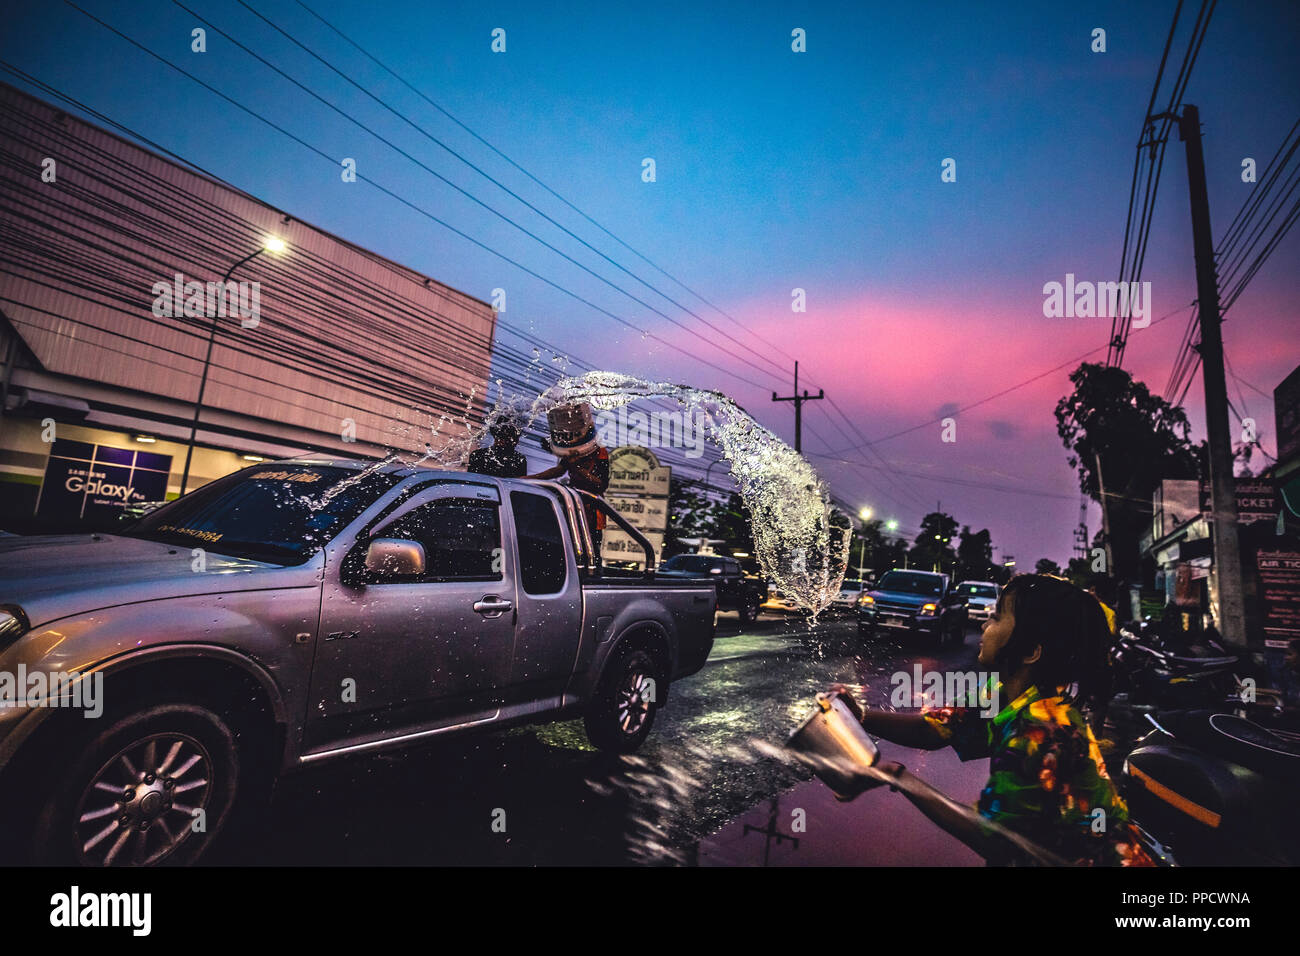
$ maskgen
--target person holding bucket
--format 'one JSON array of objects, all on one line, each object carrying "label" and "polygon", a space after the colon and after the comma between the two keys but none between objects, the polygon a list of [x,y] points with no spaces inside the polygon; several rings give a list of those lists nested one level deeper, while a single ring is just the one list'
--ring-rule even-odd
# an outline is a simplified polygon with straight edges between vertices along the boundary
[{"label": "person holding bucket", "polygon": [[[556,455],[559,462],[554,467],[527,477],[539,479],[557,479],[567,473],[571,487],[602,497],[610,482],[609,453],[598,441],[591,406],[585,403],[556,406],[547,413],[551,437],[543,446]],[[584,499],[587,521],[592,534],[594,553],[599,557],[606,516],[590,501]]]},{"label": "person holding bucket", "polygon": [[[1059,576],[1024,573],[1010,580],[983,630],[978,662],[992,671],[999,700],[1008,701],[994,717],[983,716],[975,699],[963,705],[922,708],[919,715],[861,708],[842,684],[831,689],[849,704],[866,732],[905,746],[929,751],[951,745],[962,759],[990,758],[990,775],[977,804],[980,816],[1036,843],[1068,862],[1081,865],[1154,866],[1129,821],[1128,809],[1109,776],[1099,747],[1080,707],[1108,699],[1110,629],[1099,601]],[[968,821],[955,814],[938,814],[931,818],[979,851],[982,835]],[[908,772],[899,764],[878,768],[894,777]]]}]

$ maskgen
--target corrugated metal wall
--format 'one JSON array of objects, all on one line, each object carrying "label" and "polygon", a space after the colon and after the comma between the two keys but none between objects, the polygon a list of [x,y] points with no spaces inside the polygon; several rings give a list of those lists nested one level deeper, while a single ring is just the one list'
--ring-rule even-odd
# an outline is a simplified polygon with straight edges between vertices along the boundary
[{"label": "corrugated metal wall", "polygon": [[[263,253],[236,270],[232,280],[259,283],[260,315],[256,328],[241,328],[238,316],[220,319],[204,407],[302,427],[335,437],[351,418],[359,441],[408,448],[423,446],[430,417],[463,415],[471,392],[481,400],[489,374],[494,315],[489,305],[285,216],[254,199],[70,116],[5,84],[0,87],[0,306],[47,370],[187,402],[196,400],[210,318],[154,315],[154,283],[172,283],[177,272],[187,281],[216,282],[227,269],[274,235],[288,244],[284,254]],[[46,159],[54,160],[54,183],[41,179]]]}]

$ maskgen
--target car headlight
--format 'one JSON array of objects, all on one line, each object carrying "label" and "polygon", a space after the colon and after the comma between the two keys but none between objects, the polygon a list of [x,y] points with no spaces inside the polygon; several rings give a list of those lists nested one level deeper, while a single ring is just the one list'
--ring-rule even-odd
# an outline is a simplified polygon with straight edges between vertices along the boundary
[{"label": "car headlight", "polygon": [[0,605],[0,649],[3,649],[27,631],[30,625],[23,611],[19,607],[8,605]]}]

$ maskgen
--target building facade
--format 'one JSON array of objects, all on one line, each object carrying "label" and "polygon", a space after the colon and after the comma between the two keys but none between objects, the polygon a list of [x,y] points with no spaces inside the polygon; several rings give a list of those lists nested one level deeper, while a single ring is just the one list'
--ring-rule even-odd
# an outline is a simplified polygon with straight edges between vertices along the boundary
[{"label": "building facade", "polygon": [[319,451],[363,458],[425,447],[437,421],[452,429],[483,408],[496,323],[492,306],[313,226],[159,152],[153,152],[8,85],[0,84],[0,220],[0,529],[19,533],[112,527],[124,505],[179,495],[197,407],[200,411],[186,485],[190,489],[258,460]]}]

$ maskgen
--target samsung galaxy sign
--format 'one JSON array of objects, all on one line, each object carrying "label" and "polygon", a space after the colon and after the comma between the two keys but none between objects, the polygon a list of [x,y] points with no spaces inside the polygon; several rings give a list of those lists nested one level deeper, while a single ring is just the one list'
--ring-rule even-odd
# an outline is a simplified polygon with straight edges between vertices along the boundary
[{"label": "samsung galaxy sign", "polygon": [[165,498],[168,478],[171,468],[171,456],[59,438],[52,446],[36,508],[37,515],[49,517],[113,520],[124,506],[147,501],[160,501]]}]

